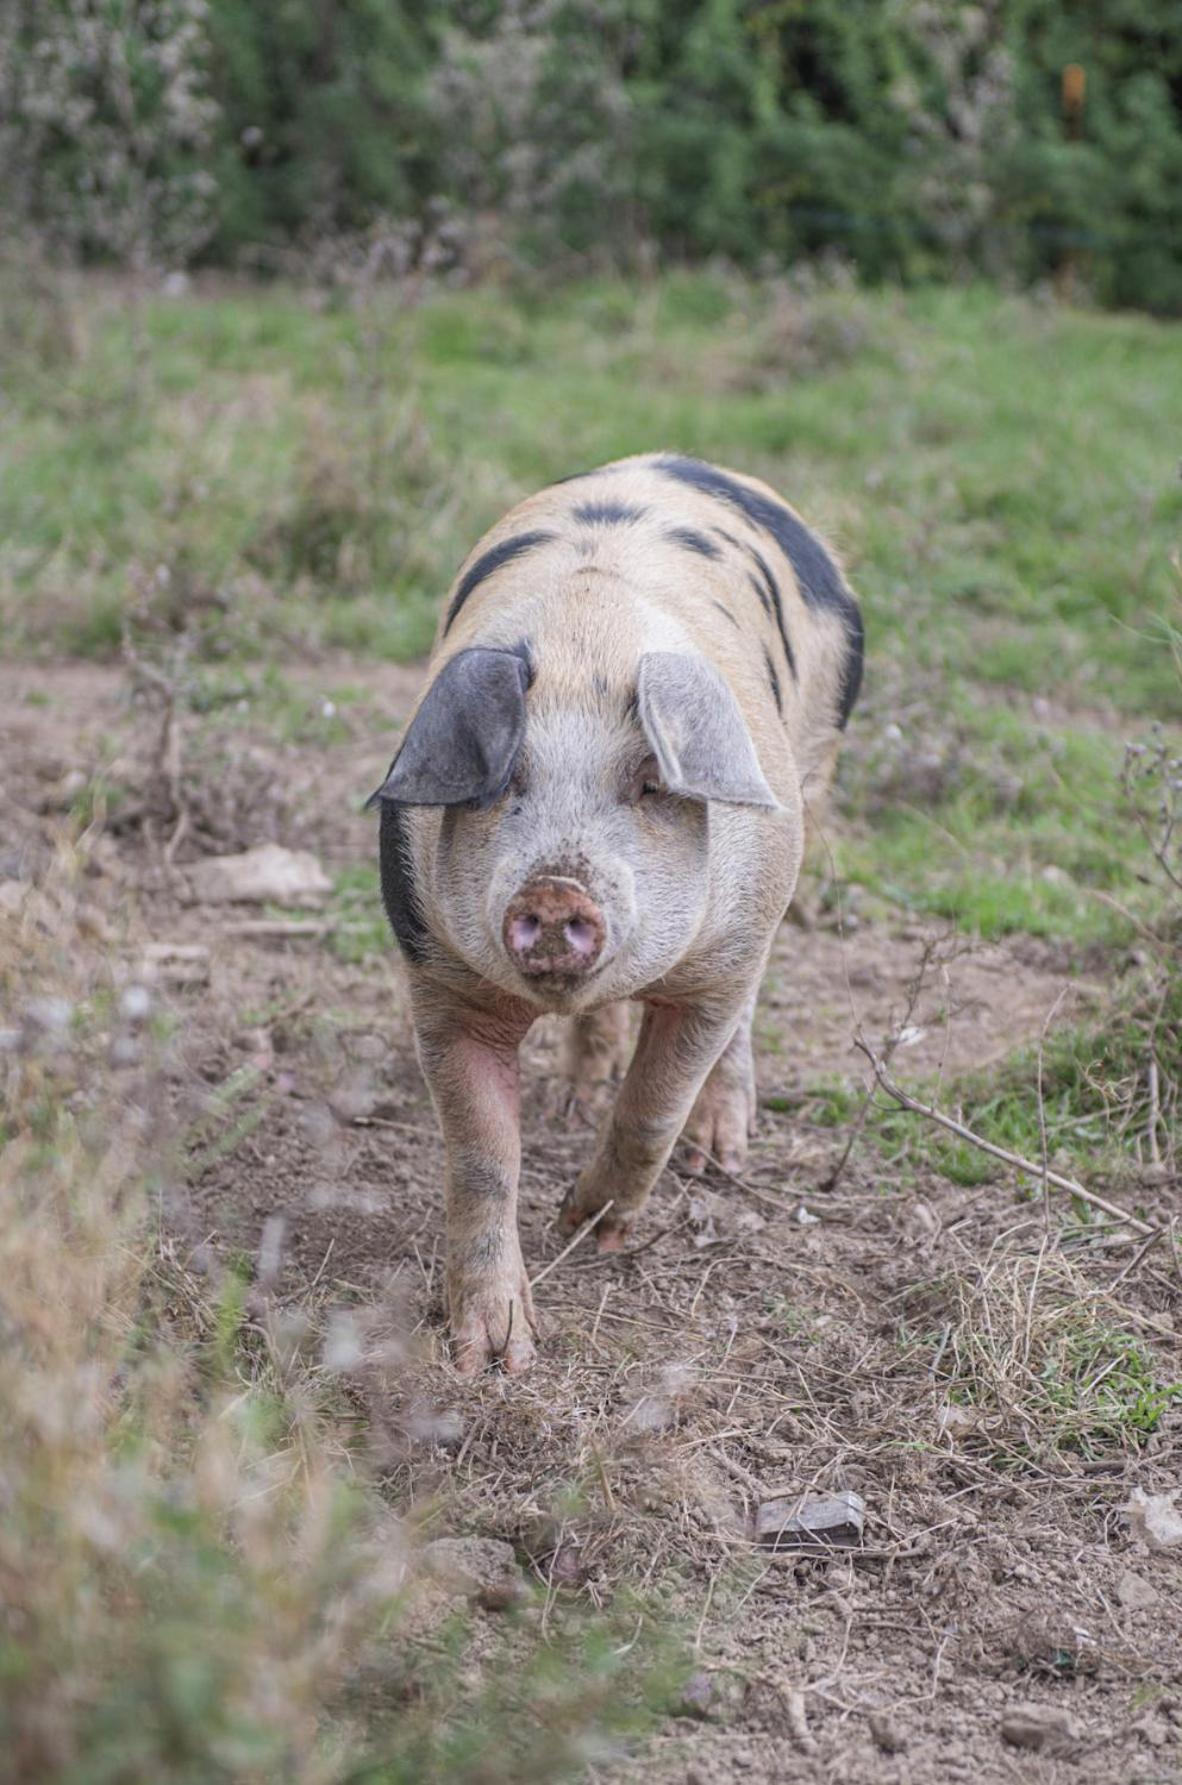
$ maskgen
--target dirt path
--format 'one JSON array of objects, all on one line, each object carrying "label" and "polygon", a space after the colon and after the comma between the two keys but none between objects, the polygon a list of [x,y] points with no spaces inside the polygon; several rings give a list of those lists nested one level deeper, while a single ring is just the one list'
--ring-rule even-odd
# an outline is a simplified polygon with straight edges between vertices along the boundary
[{"label": "dirt path", "polygon": [[[1132,1543],[1122,1509],[1134,1484],[1160,1493],[1182,1482],[1176,1414],[1139,1450],[1124,1439],[1067,1443],[1039,1428],[1038,1370],[1096,1316],[1078,1312],[1113,1274],[1085,1229],[1048,1248],[1040,1211],[1007,1179],[968,1188],[865,1140],[835,1190],[822,1190],[849,1132],[825,1123],[831,1087],[862,1082],[851,1039],[855,1019],[879,1039],[903,1011],[926,935],[915,926],[781,932],[760,1015],[761,1127],[744,1188],[666,1173],[628,1256],[600,1259],[579,1247],[539,1287],[543,1360],[527,1381],[458,1382],[447,1365],[441,1327],[440,1143],[417,1069],[394,955],[367,953],[354,965],[325,940],[265,941],[230,934],[226,915],[184,902],[184,847],[171,876],[140,831],[106,831],[100,810],[87,854],[90,901],[108,925],[108,945],[134,956],[146,940],[204,944],[212,955],[209,987],[167,993],[185,1037],[177,1056],[177,1103],[205,1128],[194,1175],[167,1212],[177,1243],[193,1257],[274,1254],[273,1294],[295,1314],[313,1309],[355,1353],[344,1367],[386,1492],[400,1506],[438,1496],[450,1529],[510,1537],[550,1596],[582,1592],[599,1605],[638,1586],[658,1592],[701,1656],[683,1716],[667,1719],[645,1764],[602,1776],[691,1782],[1179,1779],[1181,1562]],[[196,817],[192,847],[237,812],[235,847],[278,832],[340,870],[373,849],[358,803],[391,754],[391,720],[412,695],[414,673],[341,663],[289,675],[313,734],[334,686],[361,690],[327,735],[303,739],[299,713],[284,739],[247,711],[212,787],[200,724],[187,744]],[[0,670],[0,754],[12,767],[1,797],[0,881],[28,880],[94,776],[133,781],[152,723],[127,705],[121,676],[84,665]],[[930,974],[896,1063],[907,1079],[987,1068],[1058,1020],[1092,1011],[1103,989],[1071,977],[1051,949],[1023,937],[951,959]],[[552,1072],[555,1033],[543,1024],[529,1044],[522,1224],[526,1258],[538,1272],[559,1253],[552,1217],[591,1134],[562,1109]],[[867,1505],[863,1548],[831,1559],[755,1551],[747,1533],[758,1500],[808,1489],[856,1491]],[[1150,1345],[1170,1342],[1179,1294],[1164,1261],[1125,1282],[1121,1316]],[[1016,1749],[1001,1740],[1001,1717],[1025,1701],[1072,1720],[1059,1752]],[[228,777],[247,770],[251,799],[228,803]],[[207,1120],[211,1090],[231,1086],[216,1126]]]}]

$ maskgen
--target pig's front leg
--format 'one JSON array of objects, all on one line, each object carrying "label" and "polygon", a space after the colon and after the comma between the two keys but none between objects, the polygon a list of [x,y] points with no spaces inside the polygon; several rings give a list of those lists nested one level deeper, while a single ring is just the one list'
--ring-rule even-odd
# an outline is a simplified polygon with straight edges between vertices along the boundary
[{"label": "pig's front leg", "polygon": [[600,1250],[619,1249],[667,1161],[707,1077],[734,1034],[748,996],[754,998],[755,984],[719,1001],[647,1006],[636,1050],[613,1111],[591,1161],[565,1199],[560,1219],[571,1230],[600,1212],[610,1199],[612,1207],[598,1228]]},{"label": "pig's front leg", "polygon": [[517,1190],[521,1156],[518,1048],[532,1020],[528,1011],[491,1012],[466,1005],[426,986],[414,998],[418,1055],[440,1119],[446,1155],[447,1301],[455,1364],[461,1375],[473,1375],[496,1357],[510,1374],[526,1370],[535,1357],[533,1303],[517,1231]]}]

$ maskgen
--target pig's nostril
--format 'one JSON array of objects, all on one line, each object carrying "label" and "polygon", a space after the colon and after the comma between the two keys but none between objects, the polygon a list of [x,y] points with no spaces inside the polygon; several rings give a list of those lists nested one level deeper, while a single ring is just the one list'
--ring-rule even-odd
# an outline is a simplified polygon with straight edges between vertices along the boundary
[{"label": "pig's nostril", "polygon": [[539,917],[527,914],[514,917],[509,924],[509,939],[511,948],[517,952],[524,952],[531,948],[538,938],[541,928]]},{"label": "pig's nostril", "polygon": [[602,957],[607,926],[599,909],[580,885],[560,876],[537,876],[508,902],[502,921],[502,941],[517,971],[531,978],[559,977],[569,979],[590,973]]}]

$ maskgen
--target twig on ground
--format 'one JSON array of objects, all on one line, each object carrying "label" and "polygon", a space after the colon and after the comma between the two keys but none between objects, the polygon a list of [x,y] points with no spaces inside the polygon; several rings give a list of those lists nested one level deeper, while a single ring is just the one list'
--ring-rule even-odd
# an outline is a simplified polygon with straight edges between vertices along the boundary
[{"label": "twig on ground", "polygon": [[1050,1204],[1048,1174],[1049,1154],[1045,1107],[1043,1074],[1045,1042],[1050,1025],[1066,994],[1067,987],[1062,987],[1045,1018],[1040,1035],[1037,1053],[1037,1110],[1039,1127],[1041,1166],[1041,1191],[1044,1225],[1049,1230],[1050,1222]]},{"label": "twig on ground", "polygon": [[[907,1093],[890,1078],[883,1062],[860,1034],[854,1036],[855,1044],[869,1061],[879,1086],[901,1107],[932,1121],[983,1152],[1027,1173],[1036,1181],[1043,1175],[1038,1164],[986,1140],[962,1123]],[[1159,1229],[1059,1173],[1046,1169],[1046,1181],[1104,1212],[1116,1220],[1146,1235],[1157,1235]]]},{"label": "twig on ground", "polygon": [[609,1199],[598,1212],[581,1226],[573,1237],[556,1257],[530,1280],[531,1288],[535,1287],[547,1277],[578,1245],[597,1225],[613,1206],[613,1199]]},{"label": "twig on ground", "polygon": [[1160,1117],[1159,1084],[1159,1073],[1156,1055],[1151,1046],[1149,1054],[1147,1073],[1149,1105],[1149,1112],[1147,1124],[1147,1137],[1152,1165],[1159,1168],[1162,1162],[1158,1141],[1158,1128]]},{"label": "twig on ground", "polygon": [[799,1689],[785,1689],[784,1696],[786,1718],[793,1739],[801,1752],[809,1755],[817,1753],[818,1743],[809,1728],[806,1712],[804,1692]]},{"label": "twig on ground", "polygon": [[1110,1283],[1092,1294],[1110,1296],[1117,1287],[1129,1276],[1133,1274],[1147,1255],[1164,1235],[1164,1229],[1155,1230]]}]

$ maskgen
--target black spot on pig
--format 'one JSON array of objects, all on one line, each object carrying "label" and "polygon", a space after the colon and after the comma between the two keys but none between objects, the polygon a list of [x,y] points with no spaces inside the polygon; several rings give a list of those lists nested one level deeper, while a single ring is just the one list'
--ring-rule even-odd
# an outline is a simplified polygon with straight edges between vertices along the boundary
[{"label": "black spot on pig", "polygon": [[765,586],[755,574],[748,572],[748,581],[760,601],[765,612],[770,618],[773,614],[773,609],[770,597]]},{"label": "black spot on pig", "polygon": [[406,825],[406,811],[401,805],[383,802],[381,806],[379,849],[381,891],[386,913],[396,940],[409,962],[418,963],[423,959],[428,932],[418,899]]},{"label": "black spot on pig", "polygon": [[721,555],[719,547],[706,535],[692,528],[679,526],[669,529],[666,535],[668,539],[701,556],[710,559],[718,559]]},{"label": "black spot on pig", "polygon": [[[841,620],[847,635],[847,651],[839,707],[839,723],[844,727],[862,681],[863,627],[858,607],[833,559],[813,532],[781,502],[739,482],[736,478],[699,460],[668,454],[653,461],[654,469],[731,507],[772,538],[791,564],[804,602],[812,608],[832,612]],[[781,623],[781,632],[787,652],[788,638]]]},{"label": "black spot on pig", "polygon": [[769,680],[779,715],[783,717],[783,702],[781,686],[778,675],[770,654],[764,646],[764,659]]},{"label": "black spot on pig", "polygon": [[797,666],[784,615],[780,587],[765,559],[754,547],[748,547],[750,555],[757,566],[759,574],[757,585],[765,611],[774,618],[780,636],[788,666],[794,680],[798,679]]},{"label": "black spot on pig", "polygon": [[843,609],[852,599],[832,558],[809,528],[782,503],[739,482],[736,478],[699,460],[670,455],[656,460],[656,469],[737,509],[749,522],[770,534],[792,564],[804,598],[810,606]]},{"label": "black spot on pig", "polygon": [[548,531],[540,530],[515,536],[500,542],[481,555],[464,575],[449,606],[443,630],[447,632],[468,598],[479,585],[491,575],[526,552],[553,539],[554,535]]},{"label": "black spot on pig", "polygon": [[622,525],[642,520],[646,511],[628,503],[601,500],[582,503],[573,512],[575,519],[581,523],[596,525]]},{"label": "black spot on pig", "polygon": [[860,613],[854,603],[852,625],[847,622],[847,648],[844,662],[839,699],[839,725],[844,728],[858,696],[862,682],[864,655],[864,631]]}]

